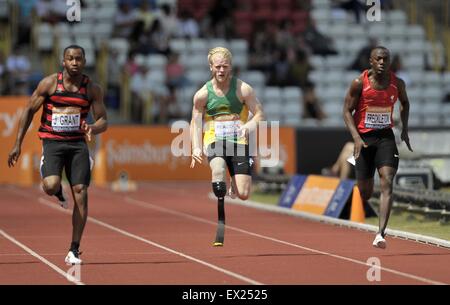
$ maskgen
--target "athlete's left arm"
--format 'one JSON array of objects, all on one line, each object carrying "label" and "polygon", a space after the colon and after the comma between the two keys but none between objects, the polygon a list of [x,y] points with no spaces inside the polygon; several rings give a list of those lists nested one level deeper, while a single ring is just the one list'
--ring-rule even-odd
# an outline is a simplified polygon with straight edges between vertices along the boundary
[{"label": "athlete's left arm", "polygon": [[410,105],[408,97],[406,91],[406,86],[403,80],[399,78],[397,80],[397,85],[400,104],[400,116],[402,124],[401,140],[405,142],[407,146],[410,151],[413,151],[410,144],[408,133],[408,127],[409,111]]},{"label": "athlete's left arm", "polygon": [[246,123],[241,127],[249,132],[256,130],[258,123],[259,122],[265,119],[265,118],[262,106],[260,102],[256,96],[254,91],[251,86],[244,82],[240,82],[239,90],[240,96],[238,97],[242,98],[243,103],[247,106],[249,110],[254,116]]},{"label": "athlete's left arm", "polygon": [[95,118],[95,123],[91,125],[87,125],[86,128],[90,128],[92,134],[98,134],[106,131],[107,127],[107,114],[105,106],[103,100],[103,92],[101,87],[97,84],[92,84],[91,87],[92,104],[91,104],[94,120]]}]

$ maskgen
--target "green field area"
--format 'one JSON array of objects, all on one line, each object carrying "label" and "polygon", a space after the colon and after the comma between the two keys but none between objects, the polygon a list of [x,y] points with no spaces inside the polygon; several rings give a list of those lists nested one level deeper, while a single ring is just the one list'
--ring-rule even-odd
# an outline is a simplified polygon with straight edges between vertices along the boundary
[{"label": "green field area", "polygon": [[[398,230],[444,239],[450,241],[450,221],[443,225],[437,219],[430,219],[420,214],[411,213],[403,211],[393,210],[389,219],[388,228]],[[277,205],[280,195],[281,194],[267,194],[255,191],[249,200],[268,204]],[[370,218],[366,218],[366,224],[378,225],[378,217],[372,217]],[[450,188],[446,190],[450,191]]]}]

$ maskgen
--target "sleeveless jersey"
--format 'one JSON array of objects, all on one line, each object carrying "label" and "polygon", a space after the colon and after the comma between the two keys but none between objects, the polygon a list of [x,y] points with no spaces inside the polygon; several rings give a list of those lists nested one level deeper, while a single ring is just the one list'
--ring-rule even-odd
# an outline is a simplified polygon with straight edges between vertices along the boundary
[{"label": "sleeveless jersey", "polygon": [[363,87],[360,99],[355,112],[353,115],[354,121],[359,133],[365,133],[374,130],[390,128],[394,127],[392,115],[393,116],[394,105],[398,98],[397,79],[394,73],[390,72],[390,82],[387,88],[383,90],[377,90],[372,88],[368,75],[368,70],[363,71]]},{"label": "sleeveless jersey", "polygon": [[85,75],[83,76],[80,88],[77,92],[72,92],[65,90],[63,82],[63,73],[59,72],[57,76],[57,86],[55,92],[47,97],[44,101],[40,127],[38,133],[40,139],[71,140],[84,139],[85,134],[81,129],[81,124],[87,117],[91,104],[87,94],[87,86],[89,82],[89,78]]},{"label": "sleeveless jersey", "polygon": [[[249,113],[247,106],[240,101],[236,92],[237,78],[232,76],[229,89],[226,95],[221,97],[215,94],[211,80],[206,83],[208,93],[205,117],[205,132],[203,140],[205,148],[212,143],[220,140],[224,140],[240,144],[247,144],[247,139],[236,136],[236,132],[239,127],[247,122]],[[224,115],[227,114],[238,114],[240,119],[233,121],[214,121],[215,116],[220,115]]]}]

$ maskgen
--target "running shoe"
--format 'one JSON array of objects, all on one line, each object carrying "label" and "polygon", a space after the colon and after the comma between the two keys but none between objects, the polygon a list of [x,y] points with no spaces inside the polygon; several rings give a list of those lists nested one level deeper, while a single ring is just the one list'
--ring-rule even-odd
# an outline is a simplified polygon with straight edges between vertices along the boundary
[{"label": "running shoe", "polygon": [[65,258],[65,263],[68,265],[78,265],[82,264],[82,260],[79,257],[79,255],[82,253],[77,250],[70,250]]},{"label": "running shoe", "polygon": [[386,241],[380,233],[378,233],[375,238],[372,244],[373,244],[374,247],[384,249],[386,248]]}]

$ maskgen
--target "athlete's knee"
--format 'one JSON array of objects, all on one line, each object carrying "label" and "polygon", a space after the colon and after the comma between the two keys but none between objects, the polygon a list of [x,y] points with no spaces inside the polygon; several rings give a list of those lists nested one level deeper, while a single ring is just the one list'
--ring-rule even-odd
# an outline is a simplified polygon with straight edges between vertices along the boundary
[{"label": "athlete's knee", "polygon": [[380,178],[380,185],[382,189],[383,193],[384,192],[392,193],[393,185],[394,175],[389,174],[387,175],[382,175]]},{"label": "athlete's knee", "polygon": [[215,182],[212,182],[212,188],[214,193],[216,197],[220,199],[225,197],[227,191],[226,184],[224,181],[219,181]]},{"label": "athlete's knee", "polygon": [[242,200],[247,200],[249,198],[250,192],[247,190],[243,190],[245,191],[242,191],[238,193],[238,197]]},{"label": "athlete's knee", "polygon": [[74,194],[83,194],[87,193],[87,186],[85,185],[80,185],[82,184],[78,185],[72,186],[72,191],[73,189]]},{"label": "athlete's knee", "polygon": [[49,195],[53,195],[57,193],[59,191],[60,187],[60,182],[58,181],[53,181],[43,180],[42,187],[43,185],[43,190]]}]

